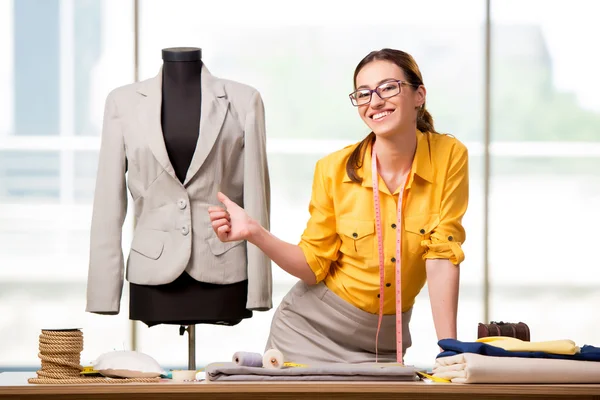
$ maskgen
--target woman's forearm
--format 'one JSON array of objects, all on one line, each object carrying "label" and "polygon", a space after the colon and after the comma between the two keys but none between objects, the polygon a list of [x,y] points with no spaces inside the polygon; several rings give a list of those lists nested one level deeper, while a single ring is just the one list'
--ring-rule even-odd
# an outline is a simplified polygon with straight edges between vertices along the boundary
[{"label": "woman's forearm", "polygon": [[262,250],[271,260],[288,273],[300,279],[311,286],[317,281],[315,275],[309,266],[303,252],[299,246],[280,240],[259,224],[255,222],[251,223],[248,241]]},{"label": "woman's forearm", "polygon": [[427,281],[434,323],[438,339],[439,340],[447,338],[457,339],[457,314],[459,290],[459,283],[460,271],[459,266],[452,264],[449,260],[439,259],[427,259],[426,263]]}]

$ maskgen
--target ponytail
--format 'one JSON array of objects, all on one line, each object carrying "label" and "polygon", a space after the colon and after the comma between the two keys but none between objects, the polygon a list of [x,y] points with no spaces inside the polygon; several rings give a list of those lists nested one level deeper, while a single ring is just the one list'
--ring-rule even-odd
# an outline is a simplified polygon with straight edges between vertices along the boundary
[{"label": "ponytail", "polygon": [[428,132],[433,133],[437,133],[434,128],[434,124],[433,119],[431,115],[425,107],[425,103],[419,109],[417,113],[417,129],[424,133]]},{"label": "ponytail", "polygon": [[375,140],[375,135],[372,131],[365,139],[363,139],[350,155],[346,164],[346,172],[351,181],[358,183],[362,183],[362,178],[358,176],[357,172],[362,166],[364,158],[364,154],[369,145],[373,144]]}]

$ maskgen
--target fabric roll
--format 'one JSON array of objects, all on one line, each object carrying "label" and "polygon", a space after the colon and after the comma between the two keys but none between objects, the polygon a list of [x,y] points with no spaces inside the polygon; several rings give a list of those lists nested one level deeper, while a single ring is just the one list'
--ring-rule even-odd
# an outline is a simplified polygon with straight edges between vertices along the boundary
[{"label": "fabric roll", "polygon": [[237,365],[255,367],[262,367],[263,361],[263,357],[260,353],[246,352],[236,352],[232,357],[232,362]]}]

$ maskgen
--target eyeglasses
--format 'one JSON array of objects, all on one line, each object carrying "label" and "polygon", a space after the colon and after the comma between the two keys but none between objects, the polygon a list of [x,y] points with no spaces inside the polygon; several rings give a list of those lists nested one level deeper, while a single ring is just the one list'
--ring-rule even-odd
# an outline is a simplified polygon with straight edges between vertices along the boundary
[{"label": "eyeglasses", "polygon": [[399,80],[391,80],[383,83],[374,89],[363,89],[357,90],[349,95],[351,101],[354,106],[361,106],[370,103],[374,92],[382,99],[390,98],[401,93],[401,86],[406,85],[418,87],[419,85],[412,84],[408,82]]}]

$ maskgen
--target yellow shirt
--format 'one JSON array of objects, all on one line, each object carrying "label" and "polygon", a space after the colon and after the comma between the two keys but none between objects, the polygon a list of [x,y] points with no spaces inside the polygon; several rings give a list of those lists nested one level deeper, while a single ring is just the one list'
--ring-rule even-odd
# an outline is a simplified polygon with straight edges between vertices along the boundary
[{"label": "yellow shirt", "polygon": [[[370,313],[379,313],[379,264],[371,172],[371,146],[367,147],[362,167],[357,171],[362,180],[361,184],[350,181],[345,168],[347,159],[358,144],[354,144],[320,159],[316,165],[309,211],[311,216],[299,244],[318,282],[323,281],[329,289],[353,305]],[[461,246],[465,239],[462,218],[467,208],[468,198],[468,156],[466,147],[457,139],[448,135],[417,132],[417,147],[411,170],[407,178],[402,215],[401,267],[402,271],[402,307],[405,312],[413,306],[415,298],[426,283],[425,259],[449,259],[455,266],[463,261],[464,255]],[[398,192],[390,193],[380,176],[379,183],[385,265],[385,279],[384,314],[395,314],[395,252]]]}]

